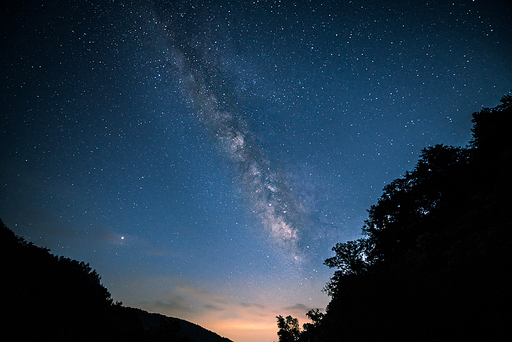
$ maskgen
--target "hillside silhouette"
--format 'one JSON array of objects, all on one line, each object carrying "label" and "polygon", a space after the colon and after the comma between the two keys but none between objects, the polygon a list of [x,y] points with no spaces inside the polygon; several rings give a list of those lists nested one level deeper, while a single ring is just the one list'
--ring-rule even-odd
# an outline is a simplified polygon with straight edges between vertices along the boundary
[{"label": "hillside silhouette", "polygon": [[0,267],[2,274],[0,289],[2,305],[2,317],[0,325],[0,340],[5,341],[88,341],[187,342],[230,342],[230,340],[222,337],[195,324],[182,320],[123,306],[119,303],[114,303],[109,292],[100,282],[100,276],[86,263],[51,254],[48,249],[36,246],[16,235],[0,221]]},{"label": "hillside silhouette", "polygon": [[386,186],[378,202],[369,209],[369,217],[363,228],[364,238],[337,244],[333,248],[334,256],[324,261],[326,266],[336,269],[325,290],[332,298],[324,313],[312,310],[306,314],[313,321],[300,330],[297,318],[277,316],[279,341],[301,341],[316,342],[349,341],[498,341],[510,339],[512,331],[511,297],[512,281],[509,272],[512,259],[512,181],[512,146],[510,131],[512,124],[512,96],[504,96],[497,107],[484,109],[473,114],[473,138],[466,148],[440,145],[425,148],[414,169]]}]

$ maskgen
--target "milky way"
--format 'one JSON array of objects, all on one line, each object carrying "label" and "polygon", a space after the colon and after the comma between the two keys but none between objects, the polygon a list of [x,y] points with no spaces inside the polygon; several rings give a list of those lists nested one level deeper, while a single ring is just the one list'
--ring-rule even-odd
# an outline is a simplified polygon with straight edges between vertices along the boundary
[{"label": "milky way", "polygon": [[192,56],[173,46],[170,51],[184,95],[189,105],[194,111],[197,118],[219,149],[233,164],[242,193],[247,197],[252,207],[252,211],[258,215],[266,231],[274,244],[287,252],[289,257],[296,261],[301,261],[304,257],[298,243],[305,223],[306,209],[297,198],[293,187],[286,178],[283,172],[274,166],[267,156],[264,150],[257,142],[257,138],[242,115],[236,112],[237,103],[231,89],[226,90],[226,80],[222,79],[218,64],[207,53],[194,50]]},{"label": "milky way", "polygon": [[179,0],[81,1],[59,0],[40,2],[10,1],[2,14],[0,91],[0,219],[17,234],[53,253],[89,263],[99,274],[117,302],[193,321],[236,341],[276,341],[275,315],[290,315],[302,320],[307,309],[325,307],[328,298],[321,290],[333,272],[322,264],[336,243],[360,238],[368,208],[377,202],[384,186],[413,168],[423,148],[439,144],[465,146],[471,137],[471,113],[496,105],[511,88],[512,25],[510,0],[412,1],[211,1]]}]

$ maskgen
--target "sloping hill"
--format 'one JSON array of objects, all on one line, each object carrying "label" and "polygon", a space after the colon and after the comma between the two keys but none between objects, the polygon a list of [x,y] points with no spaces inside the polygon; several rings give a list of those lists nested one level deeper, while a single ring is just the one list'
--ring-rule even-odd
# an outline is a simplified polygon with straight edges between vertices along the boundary
[{"label": "sloping hill", "polygon": [[231,342],[231,340],[223,337],[196,324],[178,318],[170,317],[156,313],[152,313],[139,309],[133,309],[137,311],[144,327],[149,330],[154,331],[163,326],[179,327],[176,333],[177,335],[191,340],[197,342]]},{"label": "sloping hill", "polygon": [[2,280],[0,284],[0,298],[4,318],[0,322],[0,341],[31,341],[35,340],[74,341],[173,342],[230,342],[230,340],[222,337],[195,324],[176,318],[172,318],[113,303],[110,293],[100,282],[100,276],[86,263],[63,257],[52,255],[48,249],[38,247],[16,235],[0,221],[0,268],[2,272]]}]

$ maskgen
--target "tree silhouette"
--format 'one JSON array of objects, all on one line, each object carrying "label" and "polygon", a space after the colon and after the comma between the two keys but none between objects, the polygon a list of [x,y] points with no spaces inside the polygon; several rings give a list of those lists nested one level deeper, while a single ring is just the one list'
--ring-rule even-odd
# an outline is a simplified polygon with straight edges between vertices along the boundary
[{"label": "tree silhouette", "polygon": [[298,341],[300,334],[300,330],[299,326],[298,319],[291,316],[284,318],[280,315],[276,317],[277,319],[277,325],[279,329],[278,334],[280,342],[291,342]]},{"label": "tree silhouette", "polygon": [[512,125],[512,97],[504,96],[501,105],[491,109],[485,108],[473,115],[473,138],[466,148],[438,145],[424,149],[414,169],[384,187],[382,197],[369,209],[363,230],[365,238],[336,244],[333,248],[335,256],[327,259],[324,264],[337,270],[324,290],[332,297],[325,314],[320,320],[311,339],[318,341],[445,341],[502,340],[508,338],[512,332],[510,307],[512,282],[507,274],[512,260],[512,222],[510,218],[512,154],[509,129]]},{"label": "tree silhouette", "polygon": [[[109,292],[101,283],[99,274],[87,263],[52,255],[47,248],[38,247],[16,235],[0,221],[0,268],[2,275],[0,290],[3,316],[0,320],[0,340],[10,342],[44,340],[60,341],[151,342],[193,342],[190,338],[177,335],[181,325],[178,320],[159,315],[159,323],[154,325],[147,321],[143,322],[141,318],[151,316],[141,310],[124,307],[119,302],[114,304]],[[215,340],[230,340],[219,338]]]},{"label": "tree silhouette", "polygon": [[305,314],[313,323],[307,323],[303,324],[303,329],[300,334],[299,341],[302,342],[314,342],[319,341],[320,326],[323,318],[324,318],[324,314],[318,309],[311,309]]}]

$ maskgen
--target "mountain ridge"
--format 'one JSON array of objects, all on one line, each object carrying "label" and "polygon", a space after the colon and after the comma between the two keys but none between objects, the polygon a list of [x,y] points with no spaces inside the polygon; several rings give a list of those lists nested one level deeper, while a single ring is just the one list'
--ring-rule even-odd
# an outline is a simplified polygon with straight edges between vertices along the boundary
[{"label": "mountain ridge", "polygon": [[[172,324],[172,322],[180,322],[180,329],[177,333],[177,335],[191,339],[195,342],[233,342],[233,341],[203,327],[197,324],[180,318],[168,316],[158,313],[150,312],[137,308],[129,308],[135,310],[138,312],[144,326],[150,328],[154,328],[159,325],[161,320],[165,320]],[[157,319],[159,323],[156,323]]]},{"label": "mountain ridge", "polygon": [[14,233],[0,219],[0,267],[3,279],[0,283],[0,292],[3,314],[7,317],[0,321],[0,336],[7,337],[6,341],[50,340],[59,341],[151,342],[234,342],[228,339],[189,321],[156,313],[151,313],[138,308],[125,307],[119,302],[114,302],[108,289],[101,284],[99,274],[86,263],[50,253],[49,249],[37,246]]}]

